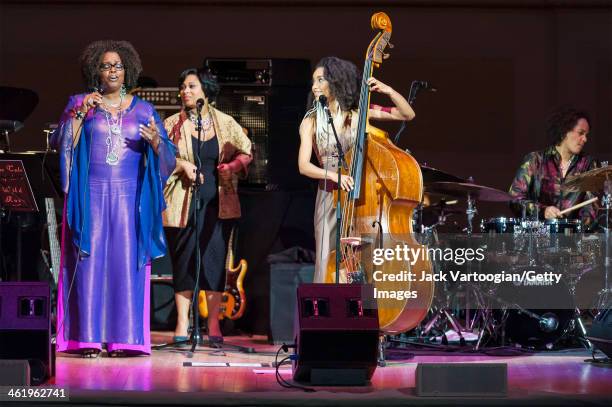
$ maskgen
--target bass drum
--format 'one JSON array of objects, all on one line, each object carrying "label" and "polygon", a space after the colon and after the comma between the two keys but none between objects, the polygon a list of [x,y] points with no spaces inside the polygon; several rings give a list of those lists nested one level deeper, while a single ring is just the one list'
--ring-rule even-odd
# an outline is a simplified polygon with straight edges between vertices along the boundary
[{"label": "bass drum", "polygon": [[[531,348],[549,348],[553,345],[567,333],[575,313],[575,306],[567,284],[562,277],[559,283],[538,281],[518,282],[507,282],[499,284],[496,293],[498,309],[496,313],[499,319],[504,325],[506,340],[512,343]],[[551,272],[550,268],[526,267],[514,269],[510,272],[520,274],[526,269],[538,273]]]}]

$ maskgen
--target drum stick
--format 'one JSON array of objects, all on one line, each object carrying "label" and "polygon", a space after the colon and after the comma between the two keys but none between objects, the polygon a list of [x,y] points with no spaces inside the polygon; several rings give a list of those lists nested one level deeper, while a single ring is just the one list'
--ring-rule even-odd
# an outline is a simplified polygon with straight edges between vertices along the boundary
[{"label": "drum stick", "polygon": [[560,215],[563,215],[574,210],[590,204],[598,200],[597,196],[581,203],[577,204],[573,206],[560,211]]}]

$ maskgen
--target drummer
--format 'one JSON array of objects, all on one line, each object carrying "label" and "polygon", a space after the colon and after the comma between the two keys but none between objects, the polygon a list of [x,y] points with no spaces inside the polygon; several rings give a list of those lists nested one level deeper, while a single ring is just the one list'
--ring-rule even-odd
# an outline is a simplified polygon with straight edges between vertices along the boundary
[{"label": "drummer", "polygon": [[[545,150],[528,153],[525,157],[516,174],[509,191],[510,195],[514,198],[510,205],[515,214],[520,217],[523,212],[523,204],[525,204],[527,215],[534,218],[534,208],[538,207],[538,219],[552,219],[562,217],[561,211],[595,196],[591,193],[562,191],[562,186],[567,177],[576,175],[598,167],[597,161],[590,156],[583,154],[583,149],[590,131],[590,120],[587,113],[573,108],[565,108],[555,111],[548,120],[546,133],[553,143]],[[596,219],[596,207],[592,204],[566,214],[567,218],[581,220],[586,229],[593,226]],[[533,205],[534,201],[540,205]]]}]

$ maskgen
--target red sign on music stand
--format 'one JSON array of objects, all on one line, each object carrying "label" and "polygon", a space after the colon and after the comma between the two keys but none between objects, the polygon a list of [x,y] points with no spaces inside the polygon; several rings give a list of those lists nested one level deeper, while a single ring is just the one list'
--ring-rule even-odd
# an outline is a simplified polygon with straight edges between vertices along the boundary
[{"label": "red sign on music stand", "polygon": [[6,210],[21,212],[38,212],[39,210],[22,160],[0,160],[0,206]]}]

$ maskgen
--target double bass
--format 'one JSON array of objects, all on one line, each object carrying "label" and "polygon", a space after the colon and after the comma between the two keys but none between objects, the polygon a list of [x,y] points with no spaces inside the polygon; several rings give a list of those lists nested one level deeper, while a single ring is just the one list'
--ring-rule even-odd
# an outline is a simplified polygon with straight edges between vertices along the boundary
[{"label": "double bass", "polygon": [[[354,146],[346,154],[348,170],[342,172],[354,178],[354,189],[347,194],[341,194],[342,207],[340,255],[340,269],[343,281],[356,282],[368,280],[378,292],[414,292],[417,298],[376,298],[381,332],[392,334],[404,332],[415,327],[423,320],[430,308],[434,291],[434,281],[419,281],[423,275],[432,273],[432,263],[426,255],[410,260],[394,259],[377,266],[372,264],[372,249],[382,249],[409,248],[420,254],[428,250],[414,238],[412,224],[413,212],[423,197],[423,180],[419,165],[412,156],[394,145],[386,132],[370,125],[368,121],[370,101],[370,91],[367,81],[387,56],[384,52],[389,44],[392,31],[391,21],[385,13],[379,11],[371,17],[371,27],[378,32],[368,47],[365,58],[359,103],[357,134]],[[325,282],[336,283],[336,250],[328,255]],[[416,281],[387,281],[389,276],[411,271],[417,276]],[[373,279],[373,267],[377,272]],[[342,192],[339,188],[334,194]]]}]

